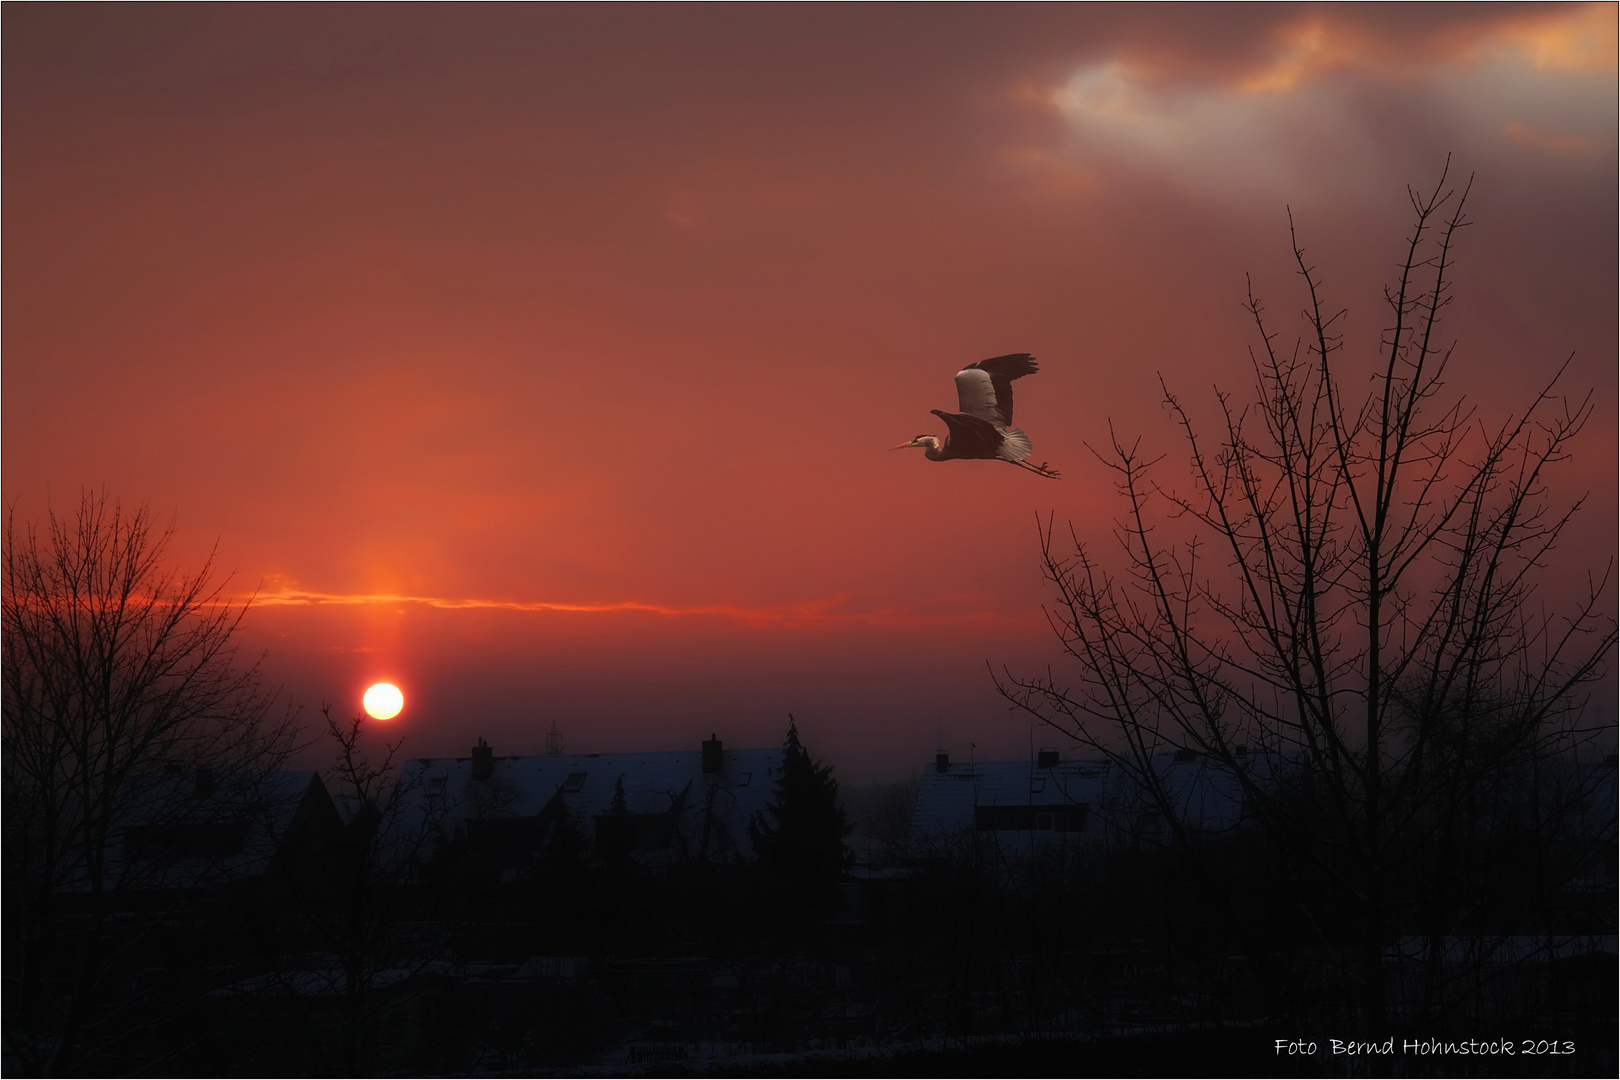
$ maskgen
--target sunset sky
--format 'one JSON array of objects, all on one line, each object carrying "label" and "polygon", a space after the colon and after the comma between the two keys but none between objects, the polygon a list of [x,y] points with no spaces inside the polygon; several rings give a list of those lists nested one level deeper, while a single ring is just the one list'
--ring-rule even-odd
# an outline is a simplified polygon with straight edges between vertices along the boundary
[{"label": "sunset sky", "polygon": [[[1156,380],[1207,410],[1214,386],[1248,387],[1245,272],[1289,337],[1301,299],[1288,255],[1288,208],[1329,291],[1349,312],[1346,364],[1363,377],[1385,321],[1380,299],[1409,223],[1406,186],[1476,175],[1447,330],[1459,340],[1454,379],[1490,415],[1504,415],[1572,353],[1569,388],[1596,390],[1595,418],[1554,484],[1590,498],[1557,569],[1599,566],[1616,550],[1616,6],[1354,6],[175,6],[9,5],[4,12],[4,498],[23,520],[72,507],[87,486],[174,517],[178,559],[193,566],[216,543],[233,592],[258,595],[244,640],[294,702],[351,711],[377,678],[401,685],[408,754],[461,753],[481,734],[501,753],[537,752],[554,720],[572,751],[693,748],[713,730],[734,745],[776,744],[792,711],[812,751],[855,780],[896,775],[938,750],[1001,756],[1052,743],[997,699],[985,662],[1031,673],[1059,659],[1043,615],[1035,517],[1051,514],[1105,545],[1117,507],[1108,477],[1086,450],[1114,428],[1179,457]],[[956,408],[951,375],[966,362],[1025,350],[1043,370],[1018,384],[1018,423],[1066,478],[1057,484],[993,462],[931,462],[886,448],[942,426],[928,410]]]}]

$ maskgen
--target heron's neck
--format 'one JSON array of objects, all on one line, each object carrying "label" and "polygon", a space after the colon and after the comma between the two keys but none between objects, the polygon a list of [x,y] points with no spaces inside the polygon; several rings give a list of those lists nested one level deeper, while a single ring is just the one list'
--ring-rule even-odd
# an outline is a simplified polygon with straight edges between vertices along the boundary
[{"label": "heron's neck", "polygon": [[932,437],[928,437],[925,441],[925,457],[930,460],[943,460],[944,456],[944,449],[943,445],[939,439]]}]

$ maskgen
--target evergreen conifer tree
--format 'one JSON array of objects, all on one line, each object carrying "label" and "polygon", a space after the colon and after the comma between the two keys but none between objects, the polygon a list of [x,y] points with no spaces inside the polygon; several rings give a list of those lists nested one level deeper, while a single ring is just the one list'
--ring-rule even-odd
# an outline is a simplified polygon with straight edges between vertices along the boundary
[{"label": "evergreen conifer tree", "polygon": [[791,713],[782,767],[773,802],[749,824],[751,840],[761,866],[806,883],[834,884],[852,860],[843,840],[852,829],[838,796],[838,784],[832,775],[832,767],[813,761],[801,742]]},{"label": "evergreen conifer tree", "polygon": [[622,774],[617,780],[612,801],[606,813],[597,817],[597,854],[604,867],[617,870],[626,869],[630,863],[631,838],[630,831],[630,819]]}]

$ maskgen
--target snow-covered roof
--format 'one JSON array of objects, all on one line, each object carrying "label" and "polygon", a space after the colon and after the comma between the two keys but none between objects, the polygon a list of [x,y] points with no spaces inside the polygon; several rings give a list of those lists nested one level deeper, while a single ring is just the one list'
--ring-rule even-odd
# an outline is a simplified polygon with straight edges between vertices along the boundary
[{"label": "snow-covered roof", "polygon": [[[188,771],[157,774],[134,781],[114,829],[122,841],[109,847],[105,879],[120,888],[155,889],[190,889],[265,874],[297,816],[317,811],[320,803],[329,801],[318,773],[312,770],[280,770],[219,776]],[[84,881],[74,881],[68,888],[86,888]]]},{"label": "snow-covered roof", "polygon": [[535,818],[557,799],[589,841],[592,820],[609,812],[622,782],[626,811],[633,815],[668,815],[675,827],[672,859],[702,851],[714,858],[749,857],[748,823],[772,801],[784,754],[780,748],[723,750],[718,771],[704,772],[702,751],[684,751],[541,755],[492,757],[488,776],[476,780],[474,757],[412,759],[402,772],[403,789],[421,814],[435,814],[443,831],[451,836],[470,822]]},{"label": "snow-covered roof", "polygon": [[[923,852],[944,840],[973,833],[994,837],[1005,850],[1033,850],[1045,844],[1115,845],[1168,840],[1167,821],[1134,765],[1097,757],[1042,766],[1037,761],[957,762],[924,767],[914,810],[912,831],[913,845]],[[1153,755],[1147,763],[1164,791],[1178,824],[1192,833],[1210,835],[1231,832],[1244,822],[1247,806],[1241,779],[1213,756],[1184,752]],[[1501,778],[1508,789],[1531,790],[1530,777],[1538,775],[1543,798],[1556,784],[1571,804],[1571,826],[1587,836],[1611,842],[1616,832],[1616,766],[1612,761],[1584,762],[1566,758],[1540,762],[1533,768],[1506,771]],[[1262,789],[1287,776],[1298,764],[1294,759],[1258,754],[1241,759],[1248,781]]]},{"label": "snow-covered roof", "polygon": [[[1160,817],[1131,768],[1100,758],[1041,765],[1038,760],[932,764],[923,769],[913,820],[913,836],[920,844],[970,831],[1020,833],[1043,832],[1060,833],[1065,842],[1108,843],[1153,834]],[[1150,763],[1183,825],[1196,831],[1215,832],[1230,830],[1240,823],[1245,805],[1239,780],[1209,757],[1168,753],[1154,756]],[[1253,767],[1269,774],[1270,766],[1257,757]]]}]

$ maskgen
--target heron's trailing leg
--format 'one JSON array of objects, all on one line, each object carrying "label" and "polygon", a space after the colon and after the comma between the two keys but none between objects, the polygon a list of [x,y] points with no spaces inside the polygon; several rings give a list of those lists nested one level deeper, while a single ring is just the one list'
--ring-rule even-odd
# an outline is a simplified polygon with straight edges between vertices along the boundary
[{"label": "heron's trailing leg", "polygon": [[1032,465],[1025,461],[1017,461],[1011,463],[1046,478],[1061,479],[1060,473],[1044,462],[1038,466]]}]

